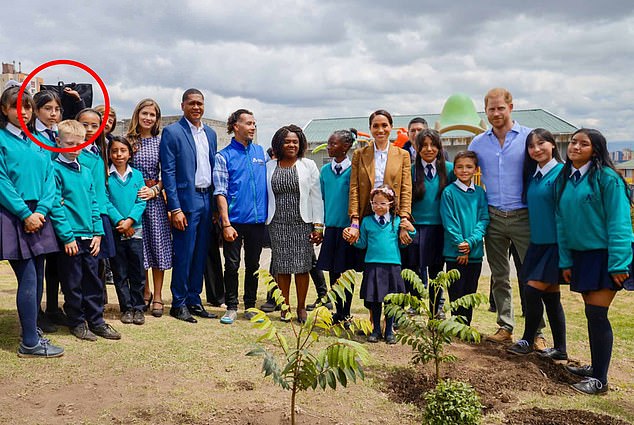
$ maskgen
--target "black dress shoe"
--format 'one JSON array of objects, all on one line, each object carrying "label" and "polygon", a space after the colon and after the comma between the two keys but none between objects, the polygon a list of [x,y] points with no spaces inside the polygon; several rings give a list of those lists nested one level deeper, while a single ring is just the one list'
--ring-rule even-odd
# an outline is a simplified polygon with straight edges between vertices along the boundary
[{"label": "black dress shoe", "polygon": [[583,377],[585,378],[592,377],[593,373],[593,369],[591,365],[576,366],[570,365],[566,365],[565,368],[567,371],[577,376]]},{"label": "black dress shoe", "polygon": [[212,313],[206,311],[203,306],[199,304],[200,305],[195,305],[187,306],[188,311],[193,315],[199,316],[199,317],[212,319],[218,317],[216,314]]},{"label": "black dress shoe", "polygon": [[589,377],[576,384],[572,384],[571,387],[576,391],[584,394],[593,395],[605,394],[608,390],[608,383],[603,384],[600,380],[590,377]]},{"label": "black dress shoe", "polygon": [[170,310],[170,315],[175,318],[181,320],[191,323],[197,323],[197,321],[190,313],[187,307],[183,306],[181,307],[171,307]]}]

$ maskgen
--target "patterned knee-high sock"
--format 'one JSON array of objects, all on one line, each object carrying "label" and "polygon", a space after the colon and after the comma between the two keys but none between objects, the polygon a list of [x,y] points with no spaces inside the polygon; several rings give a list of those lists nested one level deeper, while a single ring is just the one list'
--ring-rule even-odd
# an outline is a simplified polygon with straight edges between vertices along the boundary
[{"label": "patterned knee-high sock", "polygon": [[559,351],[563,353],[567,353],[566,334],[566,324],[564,311],[560,299],[561,299],[560,292],[545,292],[542,296],[552,333],[553,337],[554,347]]},{"label": "patterned knee-high sock", "polygon": [[608,318],[608,307],[603,307],[585,304],[585,312],[588,322],[588,327],[590,331],[590,346],[592,359],[593,377],[599,380],[605,385],[607,382],[607,375],[612,353],[613,339],[613,333],[610,322]]},{"label": "patterned knee-high sock", "polygon": [[542,297],[544,292],[529,285],[526,285],[524,294],[526,302],[525,327],[524,333],[522,338],[532,345],[534,341],[536,333],[543,315],[544,307],[543,308]]}]

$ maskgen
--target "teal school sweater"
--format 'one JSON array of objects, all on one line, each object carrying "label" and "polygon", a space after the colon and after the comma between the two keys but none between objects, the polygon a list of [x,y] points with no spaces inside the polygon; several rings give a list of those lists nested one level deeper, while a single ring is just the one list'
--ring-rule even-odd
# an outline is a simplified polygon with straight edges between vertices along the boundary
[{"label": "teal school sweater", "polygon": [[137,196],[138,190],[145,185],[142,173],[136,169],[132,168],[132,173],[127,176],[124,182],[113,172],[108,179],[108,194],[109,198],[108,215],[114,227],[119,221],[130,218],[134,221],[133,229],[140,229],[142,226],[142,215],[146,206],[146,202]]},{"label": "teal school sweater", "polygon": [[556,220],[559,251],[559,267],[566,270],[572,266],[571,250],[581,251],[603,249],[608,249],[608,272],[612,274],[628,272],[629,265],[632,261],[632,225],[630,215],[630,204],[625,192],[623,180],[612,169],[604,167],[591,176],[587,173],[576,183],[567,176],[561,175],[558,185],[563,183],[563,179],[568,179],[556,210]]},{"label": "teal school sweater", "polygon": [[50,212],[55,200],[55,182],[49,155],[45,150],[30,140],[25,140],[15,136],[6,129],[0,129],[0,204],[20,220],[24,220],[32,214],[25,201],[38,201],[35,211],[45,216]]},{"label": "teal school sweater", "polygon": [[[416,225],[442,225],[440,213],[440,196],[438,196],[439,188],[439,177],[437,172],[431,181],[425,177],[425,192],[424,197],[420,200],[414,200],[412,197],[412,217]],[[447,181],[447,185],[456,180],[453,170],[453,163],[446,161]],[[412,185],[415,181],[415,164],[413,164],[411,169],[412,171]]]},{"label": "teal school sweater", "polygon": [[539,180],[532,177],[529,182],[526,195],[529,214],[530,232],[530,241],[534,244],[553,244],[557,243],[557,235],[555,214],[556,198],[556,186],[557,178],[564,165],[560,163],[555,166],[544,176]]},{"label": "teal school sweater", "polygon": [[[399,234],[400,216],[392,217],[392,221],[381,226],[372,214],[363,218],[360,228],[360,236],[354,246],[361,249],[367,249],[365,257],[365,263],[369,263],[392,264],[401,265],[400,247],[398,235]],[[411,237],[415,236],[416,230],[412,232],[408,232]]]},{"label": "teal school sweater", "polygon": [[455,261],[460,254],[457,246],[464,241],[468,242],[470,248],[469,261],[474,262],[481,262],[484,254],[483,247],[483,239],[489,222],[488,205],[485,192],[481,187],[476,185],[474,192],[466,192],[459,188],[456,184],[452,183],[446,187],[441,196],[440,212],[444,229],[444,242],[443,255],[447,261]]},{"label": "teal school sweater", "polygon": [[333,171],[330,164],[326,164],[321,168],[320,177],[320,181],[322,196],[324,203],[324,223],[326,227],[334,227],[345,228],[351,223],[348,214],[348,203],[351,171],[352,167],[349,167],[339,175]]},{"label": "teal school sweater", "polygon": [[81,166],[89,169],[93,178],[94,184],[94,188],[97,199],[97,202],[99,206],[99,213],[103,215],[108,215],[109,201],[106,189],[106,172],[104,163],[102,157],[84,149],[83,148],[78,158],[78,161]]},{"label": "teal school sweater", "polygon": [[56,190],[58,202],[54,205],[51,216],[51,220],[57,236],[65,245],[78,238],[91,238],[97,235],[103,235],[104,231],[94,188],[93,176],[88,168],[82,166],[78,171],[72,169],[56,160],[53,164],[55,179],[57,186]]}]

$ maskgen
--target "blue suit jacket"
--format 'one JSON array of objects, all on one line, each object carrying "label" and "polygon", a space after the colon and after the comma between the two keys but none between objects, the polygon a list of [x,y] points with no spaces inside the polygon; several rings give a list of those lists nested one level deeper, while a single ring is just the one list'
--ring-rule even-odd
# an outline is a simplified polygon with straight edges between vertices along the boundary
[{"label": "blue suit jacket", "polygon": [[[187,120],[183,117],[177,122],[166,126],[162,131],[160,147],[161,173],[164,188],[166,192],[168,210],[182,209],[185,213],[193,210],[192,205],[195,194],[195,174],[197,166],[195,143]],[[203,124],[209,144],[209,157],[212,173],[217,149],[217,138],[214,130]]]}]

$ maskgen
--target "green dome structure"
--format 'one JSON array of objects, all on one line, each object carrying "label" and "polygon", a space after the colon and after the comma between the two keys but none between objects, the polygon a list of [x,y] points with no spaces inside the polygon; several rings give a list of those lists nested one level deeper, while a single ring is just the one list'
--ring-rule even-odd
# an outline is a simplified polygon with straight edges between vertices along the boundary
[{"label": "green dome structure", "polygon": [[442,134],[450,131],[459,130],[467,131],[475,134],[479,134],[483,132],[487,129],[486,123],[481,119],[476,110],[475,104],[469,96],[463,93],[457,93],[450,96],[446,101],[444,105],[439,119],[435,124],[434,128]]}]

